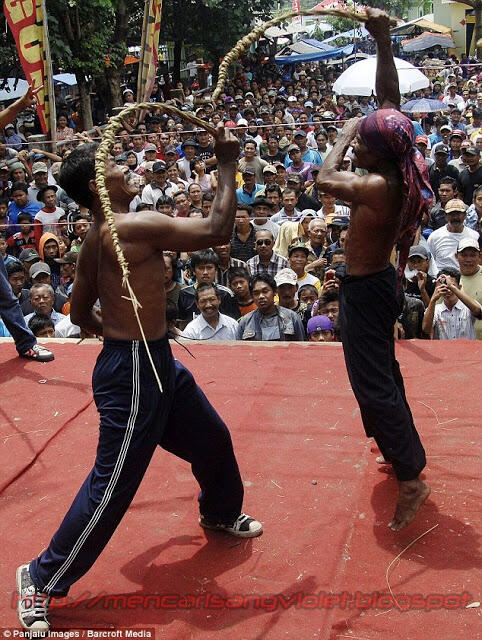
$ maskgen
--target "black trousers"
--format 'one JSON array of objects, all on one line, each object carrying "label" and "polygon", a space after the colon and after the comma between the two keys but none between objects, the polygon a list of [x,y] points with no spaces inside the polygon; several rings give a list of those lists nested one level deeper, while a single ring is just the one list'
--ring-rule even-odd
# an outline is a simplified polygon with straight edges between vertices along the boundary
[{"label": "black trousers", "polygon": [[392,463],[397,478],[401,481],[411,480],[417,477],[426,464],[425,452],[419,438],[406,397],[403,380],[398,363],[395,357],[393,331],[395,322],[400,312],[396,294],[396,270],[390,266],[383,271],[365,276],[345,276],[340,289],[340,310],[339,317],[341,336],[347,369],[352,388],[359,405],[366,435],[374,438],[386,460]]}]

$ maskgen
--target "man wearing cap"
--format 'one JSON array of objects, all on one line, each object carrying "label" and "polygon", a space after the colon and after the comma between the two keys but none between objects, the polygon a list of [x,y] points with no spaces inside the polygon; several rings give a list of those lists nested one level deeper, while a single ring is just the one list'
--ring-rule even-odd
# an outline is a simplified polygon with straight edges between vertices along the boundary
[{"label": "man wearing cap", "polygon": [[206,168],[206,173],[210,173],[210,171],[214,169],[216,165],[216,160],[214,152],[214,147],[210,140],[210,136],[208,132],[204,129],[200,129],[196,131],[196,137],[198,146],[195,155],[199,157],[204,161]]},{"label": "man wearing cap", "polygon": [[251,205],[254,201],[256,194],[263,189],[263,184],[256,183],[256,173],[254,168],[250,166],[246,166],[242,173],[243,185],[236,190],[236,195],[238,202]]},{"label": "man wearing cap", "polygon": [[[464,292],[473,299],[482,305],[482,267],[480,264],[480,237],[478,242],[469,238],[461,240],[457,248],[456,258],[458,262],[461,275],[460,283]],[[482,340],[482,320],[476,319],[475,326],[476,336],[478,340]]]},{"label": "man wearing cap", "polygon": [[332,321],[329,317],[322,315],[316,315],[309,319],[307,325],[307,331],[308,341],[313,342],[330,342],[334,341],[334,329]]},{"label": "man wearing cap", "polygon": [[[29,275],[32,285],[44,284],[50,286],[52,285],[51,270],[49,265],[43,262],[37,262],[31,266]],[[68,297],[66,293],[61,292],[57,290],[54,294],[53,309],[60,313],[64,305],[67,301]],[[26,316],[36,311],[31,301],[31,296],[29,295],[28,299],[21,302],[22,313]]]},{"label": "man wearing cap", "polygon": [[[412,122],[400,112],[400,94],[398,77],[393,57],[388,14],[376,9],[367,8],[366,28],[375,39],[377,50],[376,91],[380,108],[361,120],[353,119],[347,122],[320,170],[317,180],[321,192],[328,192],[342,201],[351,203],[350,229],[345,245],[347,274],[340,287],[340,330],[349,378],[359,406],[366,435],[375,439],[385,459],[391,462],[398,481],[399,494],[393,517],[388,526],[394,531],[400,531],[411,522],[430,493],[430,489],[419,477],[426,463],[425,453],[417,433],[406,397],[400,369],[395,357],[393,330],[399,311],[397,284],[401,279],[415,230],[426,212],[432,195],[425,162],[418,151],[413,149],[414,135]],[[356,165],[369,173],[361,176],[352,172],[340,171],[347,149],[352,144]],[[400,261],[398,273],[389,262],[395,244],[400,248]]]},{"label": "man wearing cap", "polygon": [[171,197],[180,190],[177,186],[167,180],[167,171],[166,164],[162,161],[155,161],[152,167],[153,178],[150,183],[145,186],[142,191],[141,200],[144,203],[150,205],[154,210],[160,196],[166,196]]},{"label": "man wearing cap", "polygon": [[192,138],[187,138],[182,142],[181,147],[184,156],[177,161],[177,165],[179,169],[180,174],[183,179],[188,180],[192,177],[192,173],[190,165],[192,161],[196,154],[197,148],[197,142]]},{"label": "man wearing cap", "polygon": [[317,198],[314,197],[304,190],[304,183],[303,176],[298,173],[291,173],[287,175],[287,187],[295,191],[296,197],[296,210],[303,211],[307,209],[312,209],[316,211],[318,216],[322,217],[322,213],[319,211],[320,207],[320,203]]},{"label": "man wearing cap", "polygon": [[72,251],[68,251],[60,258],[55,258],[56,263],[60,264],[61,284],[57,287],[56,292],[61,293],[66,296],[68,295],[67,291],[74,281],[75,275],[75,271],[79,252]]},{"label": "man wearing cap", "polygon": [[305,243],[297,241],[288,247],[288,258],[289,266],[297,275],[297,281],[298,287],[309,284],[315,286],[319,293],[321,290],[321,281],[311,273],[307,272],[306,269],[308,262],[308,258],[311,252]]},{"label": "man wearing cap", "polygon": [[415,145],[419,150],[422,154],[429,169],[434,163],[434,160],[427,155],[428,142],[429,142],[428,136],[424,135],[420,135],[416,136],[415,141]]},{"label": "man wearing cap", "polygon": [[461,241],[468,238],[478,241],[479,236],[478,232],[465,226],[464,223],[467,209],[467,205],[461,199],[454,199],[447,202],[445,206],[446,225],[432,232],[427,241],[427,247],[431,254],[439,271],[445,268],[458,269],[458,263],[455,256],[457,247]]},{"label": "man wearing cap", "polygon": [[479,186],[482,186],[482,167],[480,163],[480,151],[474,146],[463,145],[461,149],[462,155],[462,160],[467,167],[459,173],[459,188],[462,198],[467,205],[472,204],[474,192]]},{"label": "man wearing cap", "polygon": [[288,147],[287,154],[287,159],[285,164],[288,160],[289,164],[286,169],[287,173],[287,181],[291,174],[298,174],[301,178],[302,183],[309,182],[310,184],[313,180],[311,172],[312,163],[302,161],[302,154],[301,150],[297,144],[292,144]]},{"label": "man wearing cap", "polygon": [[256,231],[263,230],[267,230],[272,234],[275,241],[276,241],[279,231],[279,225],[271,221],[271,218],[273,214],[274,205],[269,199],[264,196],[258,195],[262,193],[262,191],[260,191],[254,201],[252,207],[252,222]]},{"label": "man wearing cap", "polygon": [[453,80],[449,82],[447,88],[447,94],[443,97],[442,101],[447,105],[453,102],[462,113],[465,109],[465,102],[462,96],[457,93],[457,83]]},{"label": "man wearing cap", "polygon": [[297,277],[295,272],[291,268],[287,267],[279,271],[274,277],[278,290],[278,306],[297,312],[302,321],[307,308],[307,304],[302,304],[300,309],[300,303],[297,295],[298,289]]},{"label": "man wearing cap", "polygon": [[431,186],[436,199],[439,199],[438,191],[441,178],[449,176],[458,182],[459,178],[459,172],[455,167],[447,164],[450,150],[448,146],[445,143],[441,142],[435,145],[433,149],[433,155],[435,159],[435,163],[429,168],[429,177]]},{"label": "man wearing cap", "polygon": [[436,281],[428,272],[430,263],[430,254],[424,246],[420,245],[411,246],[409,253],[404,275],[406,279],[405,295],[421,300],[426,308],[428,305],[435,289]]},{"label": "man wearing cap", "polygon": [[283,257],[274,252],[274,238],[270,231],[266,230],[257,230],[255,237],[255,241],[256,255],[247,261],[247,268],[251,276],[262,273],[266,273],[274,277],[280,270],[288,267],[288,261]]},{"label": "man wearing cap", "polygon": [[[301,162],[308,164],[316,164],[321,165],[323,161],[318,151],[307,147],[307,133],[303,130],[295,130],[293,138],[294,140],[294,146],[298,147],[301,154]],[[290,154],[290,148],[289,146],[287,155],[285,159],[285,165],[287,168],[294,163],[294,159]]]}]

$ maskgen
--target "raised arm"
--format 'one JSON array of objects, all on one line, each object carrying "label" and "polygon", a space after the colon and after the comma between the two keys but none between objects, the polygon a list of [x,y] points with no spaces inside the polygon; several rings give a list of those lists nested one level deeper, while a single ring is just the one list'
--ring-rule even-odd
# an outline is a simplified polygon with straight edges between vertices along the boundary
[{"label": "raised arm", "polygon": [[34,105],[38,102],[36,96],[42,87],[34,89],[30,85],[25,95],[0,112],[0,129],[4,129],[5,125],[12,123],[18,114],[25,109]]},{"label": "raised arm", "polygon": [[376,91],[377,98],[380,108],[400,108],[400,95],[398,77],[393,56],[390,32],[389,16],[385,12],[378,9],[366,8],[368,19],[365,24],[366,28],[374,38],[376,42],[377,50]]},{"label": "raised arm", "polygon": [[237,139],[229,130],[220,126],[216,131],[215,153],[218,161],[217,188],[210,215],[206,218],[172,218],[162,215],[154,215],[150,212],[141,212],[127,216],[121,216],[118,222],[118,229],[122,236],[131,241],[144,241],[158,248],[179,251],[191,251],[227,243],[232,233],[237,202],[236,197],[236,185],[235,181],[236,163],[239,153],[239,143]]}]

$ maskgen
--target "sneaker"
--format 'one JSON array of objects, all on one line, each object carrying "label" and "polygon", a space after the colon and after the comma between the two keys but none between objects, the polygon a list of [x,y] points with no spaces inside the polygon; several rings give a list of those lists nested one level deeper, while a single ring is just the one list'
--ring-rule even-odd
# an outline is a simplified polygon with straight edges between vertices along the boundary
[{"label": "sneaker", "polygon": [[230,524],[223,524],[211,522],[203,516],[199,517],[199,522],[202,527],[209,529],[224,531],[234,536],[247,538],[256,537],[263,533],[263,528],[261,523],[248,515],[241,513],[234,523]]},{"label": "sneaker", "polygon": [[30,576],[28,563],[18,567],[16,574],[17,590],[18,597],[17,604],[17,610],[20,623],[24,629],[35,631],[39,631],[48,632],[50,627],[47,617],[50,597],[37,589]]},{"label": "sneaker", "polygon": [[36,343],[34,346],[24,353],[20,354],[20,357],[38,361],[39,362],[48,362],[54,360],[54,354],[50,351],[44,347]]}]

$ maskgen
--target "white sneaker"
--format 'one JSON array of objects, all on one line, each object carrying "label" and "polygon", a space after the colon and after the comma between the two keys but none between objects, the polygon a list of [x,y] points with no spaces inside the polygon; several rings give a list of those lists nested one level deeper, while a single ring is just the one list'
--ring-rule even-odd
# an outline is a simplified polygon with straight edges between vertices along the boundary
[{"label": "white sneaker", "polygon": [[[50,597],[37,589],[30,576],[28,563],[18,567],[16,574],[17,590],[18,597],[17,604],[17,610],[20,623],[23,628],[37,632],[48,632],[50,626],[47,617]],[[38,634],[37,637],[43,637],[48,634]]]},{"label": "white sneaker", "polygon": [[261,523],[248,515],[241,513],[234,523],[230,524],[222,524],[211,522],[203,516],[200,516],[199,521],[200,525],[205,528],[210,529],[224,531],[234,536],[247,538],[256,537],[263,533],[263,528]]}]

